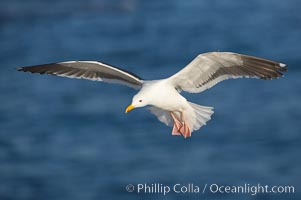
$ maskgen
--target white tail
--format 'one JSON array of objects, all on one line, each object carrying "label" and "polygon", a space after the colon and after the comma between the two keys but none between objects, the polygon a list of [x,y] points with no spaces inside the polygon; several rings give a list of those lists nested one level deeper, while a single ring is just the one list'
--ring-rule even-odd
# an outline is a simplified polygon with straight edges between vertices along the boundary
[{"label": "white tail", "polygon": [[214,107],[210,107],[202,106],[197,104],[191,103],[193,102],[188,102],[190,105],[191,106],[191,110],[187,112],[186,113],[186,118],[188,119],[191,130],[191,131],[200,129],[200,128],[205,125],[207,124],[205,123],[211,119],[211,115],[214,113],[213,108]]}]

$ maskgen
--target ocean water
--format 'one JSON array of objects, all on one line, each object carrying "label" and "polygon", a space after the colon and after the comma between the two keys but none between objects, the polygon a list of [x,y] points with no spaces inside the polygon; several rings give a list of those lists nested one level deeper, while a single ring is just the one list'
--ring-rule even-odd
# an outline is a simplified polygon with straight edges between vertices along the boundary
[{"label": "ocean water", "polygon": [[[300,12],[301,2],[297,0],[277,1],[268,0],[258,1],[246,1],[230,0],[220,1],[190,0],[186,1],[174,0],[159,1],[119,0],[55,1],[39,0],[0,0],[0,200],[79,200],[124,199],[300,199],[301,175],[300,149],[301,145],[301,69],[301,17]],[[247,79],[226,81],[201,94],[183,93],[190,101],[216,109],[211,121],[188,139],[171,136],[171,128],[161,123],[145,109],[137,109],[128,114],[123,113],[136,91],[123,86],[95,82],[29,74],[15,71],[16,67],[70,60],[99,60],[131,71],[146,79],[155,79],[167,77],[178,71],[197,55],[208,51],[231,51],[263,57],[288,64],[289,72],[281,79],[270,81]],[[291,185],[295,187],[295,194],[214,194],[207,190],[204,194],[186,193],[151,194],[137,193],[137,183],[150,185],[155,183],[170,186],[178,183],[184,185],[191,183],[203,189],[205,184],[214,184],[236,186],[247,184],[254,185],[284,186]],[[126,187],[129,183],[135,186],[135,192],[127,192]]]}]

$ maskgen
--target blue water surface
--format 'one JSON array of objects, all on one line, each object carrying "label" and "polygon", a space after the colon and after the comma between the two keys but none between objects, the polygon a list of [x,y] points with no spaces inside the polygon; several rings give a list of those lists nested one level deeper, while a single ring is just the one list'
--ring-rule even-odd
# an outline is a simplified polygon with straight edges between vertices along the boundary
[{"label": "blue water surface", "polygon": [[[59,0],[0,0],[0,200],[88,200],[113,199],[300,199],[301,177],[300,149],[301,145],[301,56],[301,0],[276,1],[270,0],[255,1],[223,0],[164,0],[143,1],[139,0]],[[99,60],[131,71],[146,79],[155,79],[167,77],[178,71],[197,55],[209,51],[231,51],[263,57],[288,64],[289,71],[284,78],[271,81],[245,79],[226,81],[201,94],[182,94],[191,101],[216,108],[212,120],[188,139],[171,136],[171,128],[161,123],[145,109],[137,109],[125,116],[124,111],[136,91],[127,87],[83,80],[75,80],[50,76],[35,75],[16,71],[16,67],[70,60]],[[205,184],[236,185],[251,184],[295,186],[295,194],[212,194],[208,191],[203,194],[147,194],[127,193],[125,185],[141,183],[171,185],[194,183],[202,188]]]}]

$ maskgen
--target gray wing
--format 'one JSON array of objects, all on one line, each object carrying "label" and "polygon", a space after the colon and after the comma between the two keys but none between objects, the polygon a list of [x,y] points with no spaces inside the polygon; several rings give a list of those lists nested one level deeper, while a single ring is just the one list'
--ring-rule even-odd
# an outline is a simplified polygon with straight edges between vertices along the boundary
[{"label": "gray wing", "polygon": [[188,92],[195,93],[201,92],[207,89],[224,80],[232,78],[240,78],[244,77],[248,78],[252,78],[271,79],[283,76],[282,72],[286,72],[287,68],[285,64],[272,61],[256,57],[245,55],[228,52],[209,52],[211,53],[200,54],[190,63],[184,68],[169,78],[168,78],[174,86],[176,88],[179,90],[183,90]]},{"label": "gray wing", "polygon": [[118,68],[100,62],[92,61],[70,61],[68,62],[64,62],[47,64],[34,66],[24,67],[19,68],[18,71],[30,72],[34,73],[47,74],[65,77],[72,78],[86,79],[96,81],[102,81],[112,83],[119,83],[137,89],[141,88],[143,81],[141,78],[134,74]]}]

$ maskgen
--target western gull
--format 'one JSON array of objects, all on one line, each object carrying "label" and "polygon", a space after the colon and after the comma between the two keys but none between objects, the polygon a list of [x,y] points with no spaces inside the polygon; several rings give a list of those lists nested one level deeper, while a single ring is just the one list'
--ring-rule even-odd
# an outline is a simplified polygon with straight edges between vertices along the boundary
[{"label": "western gull", "polygon": [[149,110],[162,122],[168,126],[173,126],[172,131],[172,135],[181,135],[186,138],[191,136],[191,132],[199,129],[207,123],[213,113],[213,107],[202,106],[188,101],[180,93],[183,91],[191,93],[200,93],[220,82],[232,78],[258,78],[267,80],[283,76],[282,72],[286,72],[287,68],[286,64],[256,57],[229,52],[210,52],[199,55],[180,71],[168,78],[156,80],[145,80],[132,73],[116,67],[101,62],[91,61],[70,61],[18,68],[19,71],[53,75],[72,78],[86,79],[96,81],[102,81],[112,83],[119,83],[133,88],[140,91],[132,98],[131,104],[125,109],[126,114],[135,108],[149,106]]}]

